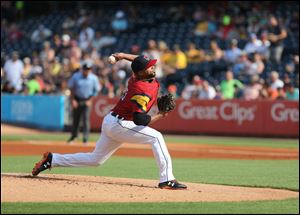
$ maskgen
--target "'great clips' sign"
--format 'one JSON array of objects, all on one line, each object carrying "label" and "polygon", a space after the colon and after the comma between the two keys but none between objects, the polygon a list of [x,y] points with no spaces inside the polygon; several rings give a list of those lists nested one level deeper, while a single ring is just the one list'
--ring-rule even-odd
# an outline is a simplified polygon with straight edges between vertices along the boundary
[{"label": "'great clips' sign", "polygon": [[[188,100],[178,99],[176,102],[176,109],[165,118],[154,123],[151,127],[163,132],[194,134],[215,134],[259,136],[270,136],[295,137],[299,137],[299,102],[283,101],[251,101],[253,102],[238,100]],[[114,107],[119,99],[110,99],[106,97],[100,96],[94,100],[91,117],[91,128],[94,130],[99,130],[104,116]],[[148,114],[153,114],[157,113],[157,108],[155,105]]]}]

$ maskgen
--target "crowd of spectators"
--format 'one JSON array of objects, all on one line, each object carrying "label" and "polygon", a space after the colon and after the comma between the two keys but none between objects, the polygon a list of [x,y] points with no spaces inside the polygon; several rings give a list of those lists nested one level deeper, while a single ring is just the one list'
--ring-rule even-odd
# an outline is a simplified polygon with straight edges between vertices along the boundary
[{"label": "crowd of spectators", "polygon": [[[143,54],[159,60],[156,66],[157,78],[161,81],[161,93],[171,92],[175,97],[207,99],[231,99],[235,98],[248,100],[265,99],[278,99],[299,100],[299,51],[283,56],[285,46],[283,41],[289,36],[289,32],[299,32],[299,13],[292,13],[290,17],[279,17],[271,13],[270,8],[262,8],[256,7],[250,8],[247,14],[243,14],[243,4],[238,4],[234,9],[240,12],[224,11],[219,15],[217,10],[212,8],[206,11],[200,6],[195,8],[192,14],[184,14],[184,6],[170,8],[167,14],[171,16],[170,21],[180,21],[189,18],[195,23],[195,27],[191,33],[196,37],[204,37],[208,35],[210,44],[208,49],[199,48],[197,44],[189,42],[186,50],[177,43],[171,47],[163,40],[148,39],[145,48],[136,44],[131,47],[130,54]],[[32,43],[42,44],[42,48],[28,56],[20,56],[17,50],[11,53],[4,53],[1,49],[1,93],[16,93],[29,95],[40,94],[58,94],[69,95],[70,91],[67,87],[67,82],[71,75],[80,69],[82,62],[89,60],[93,61],[93,72],[97,75],[101,87],[100,94],[112,97],[120,96],[126,88],[126,83],[131,74],[130,62],[121,61],[114,65],[108,64],[107,57],[99,53],[102,48],[116,44],[119,36],[126,31],[130,31],[130,25],[128,11],[117,10],[111,20],[111,26],[106,32],[93,29],[91,22],[96,17],[90,17],[85,10],[81,10],[78,17],[69,15],[62,23],[63,32],[58,34],[45,26],[41,23],[33,32],[22,32],[18,27],[18,23],[8,23],[5,19],[1,19],[1,36],[6,35],[11,43],[17,42],[28,33]],[[207,75],[203,76],[202,67],[196,67],[193,71],[189,70],[189,65],[208,64]],[[284,69],[280,72],[273,70],[267,74],[266,64],[279,65]],[[228,46],[220,47],[218,40],[224,40]],[[246,41],[244,47],[238,46],[241,40]],[[81,27],[78,32],[72,30],[77,26]],[[216,81],[208,80],[207,76],[214,77]],[[123,50],[114,50],[119,53]],[[282,62],[283,58],[288,60]]]}]

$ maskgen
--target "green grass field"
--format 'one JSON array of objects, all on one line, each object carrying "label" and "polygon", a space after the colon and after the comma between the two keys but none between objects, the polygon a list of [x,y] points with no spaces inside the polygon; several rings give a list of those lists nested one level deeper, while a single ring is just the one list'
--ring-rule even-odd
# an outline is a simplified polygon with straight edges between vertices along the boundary
[{"label": "green grass field", "polygon": [[[231,202],[210,202],[188,203],[75,203],[1,203],[1,213],[5,214],[10,213],[102,213],[124,213],[128,214],[145,213],[175,213],[186,214],[190,213],[203,214],[255,214],[259,213],[266,214],[299,214],[299,198],[279,201]],[[174,173],[177,179],[181,181],[212,184],[219,184],[240,186],[267,187],[293,190],[299,192],[299,160],[244,160],[226,159],[222,160],[218,159],[193,159],[173,158]],[[101,167],[75,168],[55,168],[49,173],[61,174],[95,175],[117,177],[138,178],[157,179],[157,167],[154,158],[136,158],[113,156]],[[170,136],[166,138],[167,142],[177,143],[182,142],[196,144],[208,144],[242,146],[256,146],[288,148],[299,148],[299,141],[295,139],[242,138],[216,137],[182,137]],[[9,172],[30,173],[35,162],[39,160],[41,156],[1,156],[1,173]],[[1,137],[1,140],[32,140],[36,139],[47,140],[66,140],[69,134],[62,134],[60,135],[35,135],[31,136],[25,135],[19,136],[5,135]],[[96,140],[98,135],[93,134],[91,141]]]}]

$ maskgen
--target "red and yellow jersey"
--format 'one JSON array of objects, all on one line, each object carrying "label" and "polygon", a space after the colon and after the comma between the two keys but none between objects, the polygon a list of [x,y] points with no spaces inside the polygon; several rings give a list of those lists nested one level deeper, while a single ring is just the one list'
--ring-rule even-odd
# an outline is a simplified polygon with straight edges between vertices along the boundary
[{"label": "red and yellow jersey", "polygon": [[112,110],[112,111],[120,116],[125,118],[127,120],[132,120],[133,118],[133,112],[147,113],[151,108],[157,99],[159,85],[158,81],[154,78],[152,82],[147,81],[137,80],[136,78],[132,77],[131,77],[128,82],[128,89],[124,96],[120,98],[119,102],[117,104]]}]

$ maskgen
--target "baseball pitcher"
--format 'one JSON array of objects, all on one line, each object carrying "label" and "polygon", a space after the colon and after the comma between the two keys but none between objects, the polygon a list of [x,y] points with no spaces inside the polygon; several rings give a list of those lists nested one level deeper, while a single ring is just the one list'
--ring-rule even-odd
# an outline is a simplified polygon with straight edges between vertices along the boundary
[{"label": "baseball pitcher", "polygon": [[[186,189],[187,186],[178,182],[173,175],[171,158],[162,134],[149,126],[156,121],[165,117],[175,108],[175,103],[171,95],[165,95],[158,98],[159,84],[155,77],[155,69],[156,59],[149,59],[145,56],[141,56],[123,53],[114,53],[113,55],[117,61],[124,60],[132,61],[131,66],[133,73],[131,78],[129,79],[127,92],[122,96],[114,108],[105,116],[102,124],[101,135],[93,152],[89,153],[61,154],[48,152],[44,153],[43,158],[35,166],[32,171],[32,176],[37,176],[40,172],[53,167],[70,167],[97,166],[102,164],[125,142],[143,144],[151,144],[155,159],[159,168],[159,175],[160,175],[158,187],[164,189]],[[158,114],[151,116],[147,114],[156,101],[159,109]]]}]

